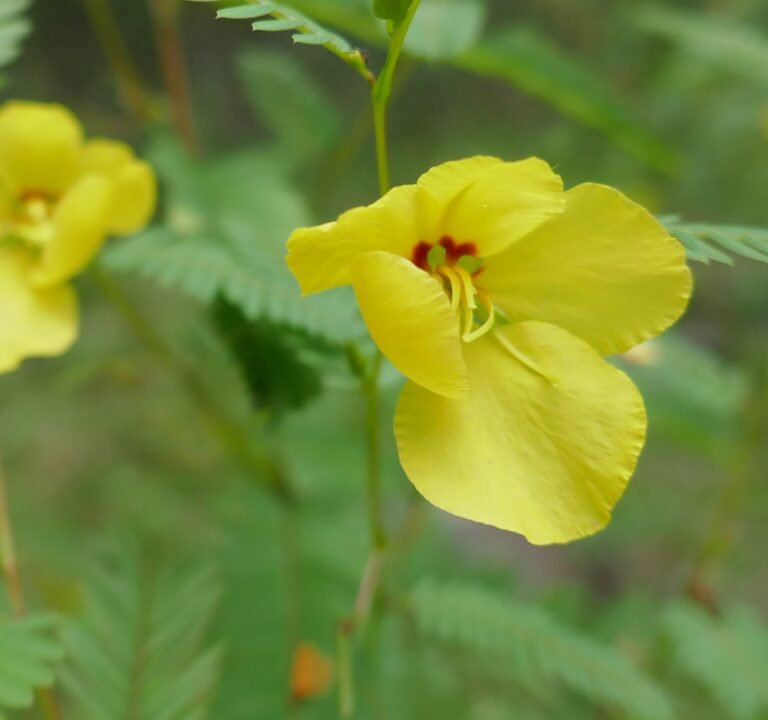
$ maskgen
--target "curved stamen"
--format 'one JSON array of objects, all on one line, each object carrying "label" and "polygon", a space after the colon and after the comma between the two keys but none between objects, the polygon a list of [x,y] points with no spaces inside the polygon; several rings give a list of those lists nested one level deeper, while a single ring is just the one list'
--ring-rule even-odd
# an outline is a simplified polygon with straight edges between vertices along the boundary
[{"label": "curved stamen", "polygon": [[474,310],[477,306],[474,298],[477,292],[475,288],[470,274],[463,268],[459,265],[455,265],[452,269],[459,277],[463,286],[464,296],[464,300],[467,306]]},{"label": "curved stamen", "polygon": [[516,359],[527,368],[547,381],[553,386],[558,384],[559,380],[556,376],[552,375],[545,370],[537,363],[528,357],[514,346],[510,341],[501,334],[497,332],[493,335],[505,349]]},{"label": "curved stamen", "polygon": [[488,316],[485,322],[478,328],[470,332],[471,326],[465,330],[462,340],[468,343],[478,339],[488,333],[493,327],[495,323],[495,309],[492,302],[488,296],[482,292],[478,292],[477,296],[480,302],[487,312]]},{"label": "curved stamen", "polygon": [[451,290],[451,310],[455,311],[458,307],[461,300],[461,282],[459,277],[454,270],[444,265],[442,265],[437,268],[436,272],[446,278],[450,282]]}]

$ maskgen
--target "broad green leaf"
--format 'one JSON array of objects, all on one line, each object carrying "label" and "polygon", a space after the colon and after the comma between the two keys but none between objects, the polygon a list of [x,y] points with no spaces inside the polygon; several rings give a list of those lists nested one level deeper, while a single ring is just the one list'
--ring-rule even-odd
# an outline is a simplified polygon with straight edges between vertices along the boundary
[{"label": "broad green leaf", "polygon": [[566,54],[545,37],[527,26],[499,30],[453,61],[458,66],[486,76],[497,77],[530,94],[548,102],[564,113],[603,132],[644,162],[665,171],[673,169],[677,161],[676,152],[645,129],[643,125],[602,81],[597,73],[583,66],[577,59]]},{"label": "broad green leaf", "polygon": [[48,615],[32,615],[21,619],[0,618],[0,713],[4,710],[30,708],[33,704],[36,690],[52,686],[55,676],[55,667],[64,654],[61,643],[56,636],[59,621]]},{"label": "broad green leaf", "polygon": [[379,18],[396,22],[401,21],[406,15],[412,0],[374,0],[373,4],[374,12]]},{"label": "broad green leaf", "polygon": [[476,44],[481,34],[486,16],[486,5],[478,0],[423,0],[416,14],[406,39],[405,48],[411,55],[429,61],[443,60],[460,55]]}]

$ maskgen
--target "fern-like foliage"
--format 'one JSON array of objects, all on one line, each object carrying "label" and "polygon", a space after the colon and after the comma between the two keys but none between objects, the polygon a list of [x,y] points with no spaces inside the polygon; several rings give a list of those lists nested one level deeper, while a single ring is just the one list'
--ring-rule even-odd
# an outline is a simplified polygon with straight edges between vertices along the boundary
[{"label": "fern-like foliage", "polygon": [[678,604],[668,610],[664,619],[666,631],[672,642],[677,664],[692,678],[705,688],[719,701],[729,718],[740,720],[761,717],[768,709],[768,687],[765,670],[768,665],[768,625],[752,610],[744,608],[728,610],[719,617],[713,616],[700,607],[690,604]]},{"label": "fern-like foliage", "polygon": [[733,265],[735,255],[768,263],[768,229],[754,227],[685,222],[676,217],[661,218],[663,223],[672,235],[678,238],[685,247],[689,258],[706,264],[716,262]]},{"label": "fern-like foliage", "polygon": [[33,615],[22,619],[0,620],[0,720],[4,710],[29,708],[33,704],[35,690],[52,685],[55,677],[55,665],[63,657],[63,649],[55,634],[58,622],[51,615]]},{"label": "fern-like foliage", "polygon": [[417,587],[411,598],[411,606],[418,627],[425,636],[468,652],[492,672],[508,674],[519,682],[529,680],[532,684],[541,686],[543,681],[554,681],[598,704],[606,704],[623,710],[628,717],[661,720],[672,717],[672,710],[669,702],[659,687],[621,654],[562,624],[538,608],[515,601],[481,588],[455,585],[443,585],[426,582]]},{"label": "fern-like foliage", "polygon": [[340,138],[342,126],[340,113],[334,106],[297,60],[286,52],[278,54],[271,50],[251,48],[238,56],[238,70],[246,96],[258,118],[268,127],[273,136],[276,152],[283,161],[293,166],[308,167]]},{"label": "fern-like foliage", "polygon": [[[31,30],[31,24],[27,18],[27,13],[31,5],[31,0],[1,0],[0,5],[0,68],[4,68],[16,59],[21,51],[22,43]],[[0,86],[4,79],[0,75]]]},{"label": "fern-like foliage", "polygon": [[[326,29],[290,6],[265,0],[257,0],[251,3],[219,10],[217,14],[218,18],[239,20],[243,19],[252,20],[251,26],[254,31],[279,32],[284,31],[293,31],[292,39],[295,43],[322,46],[341,59],[369,82],[373,82],[374,78],[368,67],[364,54],[339,35]],[[194,2],[214,2],[217,0],[190,0]]]},{"label": "fern-like foliage", "polygon": [[285,265],[285,242],[293,228],[309,223],[307,209],[299,196],[279,173],[271,156],[258,152],[243,151],[235,157],[204,165],[187,157],[174,141],[158,141],[150,155],[168,189],[165,224],[114,245],[103,255],[107,269],[135,273],[209,304],[220,296],[240,309],[247,319],[267,318],[272,322],[302,331],[309,337],[340,344],[363,334],[362,323],[352,295],[344,290],[302,298],[296,283]]},{"label": "fern-like foliage", "polygon": [[218,648],[206,646],[205,635],[219,596],[219,585],[210,570],[183,571],[171,569],[156,570],[131,548],[120,553],[113,563],[100,565],[90,572],[83,618],[65,628],[64,637],[68,659],[61,672],[62,686],[84,720],[118,720],[129,717],[138,720],[203,720],[207,715],[207,703],[218,680],[220,653]]}]

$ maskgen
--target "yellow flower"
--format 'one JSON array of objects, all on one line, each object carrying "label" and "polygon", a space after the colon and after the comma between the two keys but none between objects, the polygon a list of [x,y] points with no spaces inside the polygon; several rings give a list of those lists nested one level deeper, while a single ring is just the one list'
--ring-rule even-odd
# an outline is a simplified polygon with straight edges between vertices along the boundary
[{"label": "yellow flower", "polygon": [[82,129],[76,118],[62,106],[24,102],[10,102],[0,107],[0,309],[0,374],[14,369],[27,357],[57,355],[67,350],[78,336],[78,299],[69,281],[89,264],[109,234],[129,234],[144,226],[154,210],[156,199],[156,180],[150,166],[136,158],[127,144],[99,139],[84,141]]},{"label": "yellow flower", "polygon": [[683,249],[648,212],[610,187],[584,183],[564,193],[561,180],[544,161],[534,158],[511,163],[488,157],[476,157],[435,167],[413,185],[395,188],[373,205],[344,213],[335,223],[295,231],[289,240],[287,262],[306,294],[352,283],[369,332],[385,356],[409,379],[397,406],[395,428],[401,465],[418,490],[436,506],[458,515],[520,533],[536,544],[567,542],[604,528],[630,477],[645,439],[646,419],[642,398],[630,379],[601,357],[624,351],[669,327],[684,311],[692,287]]}]

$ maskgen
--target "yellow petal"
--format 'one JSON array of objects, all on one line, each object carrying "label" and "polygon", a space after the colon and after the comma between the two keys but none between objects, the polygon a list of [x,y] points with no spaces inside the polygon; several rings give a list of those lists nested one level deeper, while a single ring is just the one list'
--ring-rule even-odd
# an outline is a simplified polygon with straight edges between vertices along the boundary
[{"label": "yellow petal", "polygon": [[103,139],[96,139],[88,142],[84,147],[81,159],[81,173],[86,175],[96,173],[103,175],[111,182],[113,191],[113,201],[109,221],[109,232],[119,234],[129,234],[142,228],[150,220],[155,208],[157,197],[157,185],[153,169],[146,163],[136,159],[132,149],[122,142]]},{"label": "yellow petal", "polygon": [[74,115],[63,106],[26,102],[8,102],[0,108],[0,172],[11,193],[34,192],[58,195],[71,183],[75,176],[82,139],[82,129]]},{"label": "yellow petal", "polygon": [[372,337],[385,356],[410,380],[440,395],[455,398],[465,396],[467,389],[466,367],[462,354],[457,315],[451,310],[449,300],[440,283],[409,260],[386,252],[371,252],[360,256],[354,261],[352,269],[353,285],[361,312]]},{"label": "yellow petal", "polygon": [[58,355],[66,351],[76,339],[78,327],[78,311],[76,295],[70,286],[62,285],[47,289],[37,289],[30,284],[29,274],[34,264],[32,255],[20,250],[9,250],[0,251],[0,306],[2,310],[2,320],[0,324],[0,374],[14,370],[26,357]]},{"label": "yellow petal", "polygon": [[496,169],[504,164],[501,159],[488,156],[476,156],[465,159],[447,162],[432,168],[420,177],[417,183],[433,196],[442,205],[446,205],[461,191],[465,189],[485,173],[492,169]]},{"label": "yellow petal", "polygon": [[439,206],[433,198],[418,186],[400,186],[392,190],[372,205],[353,209],[341,215],[338,221],[311,228],[302,228],[294,231],[288,241],[287,264],[298,281],[304,295],[351,283],[351,264],[358,255],[373,251],[383,251],[410,258],[416,244],[434,237]]},{"label": "yellow petal", "polygon": [[465,399],[451,400],[431,393],[409,382],[403,390],[396,413],[395,430],[401,463],[409,479],[430,502],[451,513],[525,535],[534,544],[562,543],[595,533],[607,524],[612,509],[622,494],[633,471],[645,438],[646,418],[641,396],[628,377],[602,359],[589,345],[554,326],[531,322],[505,326],[502,337],[533,363],[558,380],[554,385],[513,357],[494,336],[488,336],[464,349],[471,391]]},{"label": "yellow petal", "polygon": [[690,296],[692,281],[682,246],[646,211],[614,189],[596,184],[583,184],[567,192],[566,211],[486,263],[485,269],[477,282],[513,320],[536,320],[556,324],[587,341],[603,354],[622,352],[669,327],[683,312]]},{"label": "yellow petal", "polygon": [[112,202],[112,193],[109,181],[100,175],[89,175],[78,181],[57,206],[53,216],[54,230],[52,239],[44,249],[38,266],[33,273],[33,281],[40,286],[56,285],[74,276],[86,267],[100,249],[106,236]]},{"label": "yellow petal", "polygon": [[457,186],[460,174],[458,167],[450,174],[445,171],[436,176],[441,182],[431,181],[428,186],[439,186],[446,194],[449,187],[458,188],[454,196],[447,203],[441,223],[441,235],[448,235],[458,244],[474,242],[481,257],[492,255],[499,252],[563,210],[564,202],[562,181],[543,160],[532,158],[517,162],[491,164],[490,159],[472,158],[463,167],[466,184],[462,187]]}]

